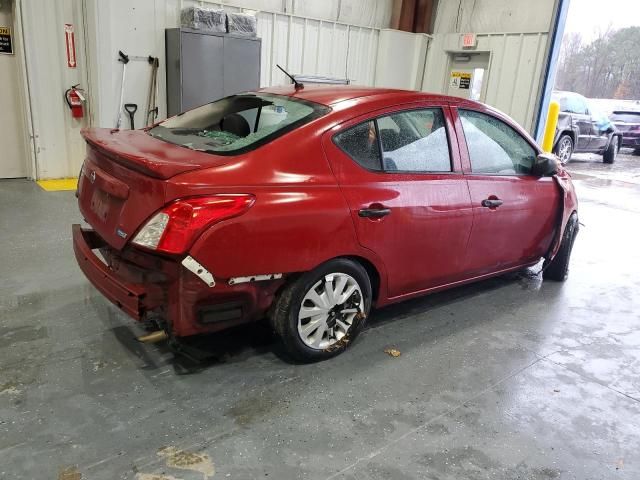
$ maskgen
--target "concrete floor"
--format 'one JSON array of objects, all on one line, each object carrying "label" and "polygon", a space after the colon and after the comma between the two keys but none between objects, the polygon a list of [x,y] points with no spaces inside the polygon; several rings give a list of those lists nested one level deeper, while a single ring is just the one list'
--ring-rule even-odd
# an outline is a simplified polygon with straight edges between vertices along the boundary
[{"label": "concrete floor", "polygon": [[[212,360],[199,364],[176,358],[162,347],[139,345],[132,339],[141,331],[90,287],[76,266],[71,249],[69,224],[79,219],[73,193],[44,193],[33,182],[0,181],[0,403],[0,478],[5,479],[257,479],[640,479],[640,252],[640,157],[622,156],[612,167],[585,156],[569,165],[576,174],[584,226],[576,243],[570,278],[565,284],[544,282],[532,271],[495,279],[377,311],[372,316],[370,326],[347,353],[326,363],[301,366],[283,362],[267,328],[247,328],[211,339]],[[403,354],[395,359],[382,352],[387,346],[399,349]]]}]

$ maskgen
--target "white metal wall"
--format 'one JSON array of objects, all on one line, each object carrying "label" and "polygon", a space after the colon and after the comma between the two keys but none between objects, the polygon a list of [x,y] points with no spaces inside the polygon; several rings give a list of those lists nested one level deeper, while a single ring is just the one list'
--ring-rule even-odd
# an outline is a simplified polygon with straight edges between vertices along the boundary
[{"label": "white metal wall", "polygon": [[[375,5],[368,11],[361,7],[357,12],[379,12],[378,15],[368,13],[368,16],[358,17],[353,13],[349,15],[344,14],[345,2],[307,2],[293,1],[289,10],[296,13],[285,13],[286,8],[270,11],[262,10],[256,11],[258,30],[258,36],[262,38],[261,73],[261,86],[269,86],[289,83],[288,79],[275,66],[279,64],[291,73],[298,74],[322,75],[350,79],[353,83],[373,86],[378,45],[379,29],[375,25],[389,21],[391,2],[385,0],[379,3],[369,0],[364,3]],[[216,2],[185,0],[182,5],[201,5],[211,8],[223,8],[228,11],[243,11],[240,7],[231,4],[259,7],[265,2],[256,1]],[[364,20],[366,24],[349,24],[337,19],[346,18]],[[306,14],[313,13],[319,17],[304,16],[298,12]],[[337,5],[342,5],[343,15],[338,12]],[[266,2],[270,4],[277,3],[286,4],[286,2]],[[385,10],[381,9],[384,5],[389,7]]]},{"label": "white metal wall", "polygon": [[[122,68],[117,61],[118,49],[133,55],[152,55],[160,58],[160,90],[159,94],[160,118],[166,116],[164,29],[179,26],[179,11],[183,6],[197,5],[234,11],[244,8],[270,7],[278,9],[273,11],[262,10],[256,11],[258,22],[258,34],[262,39],[261,68],[261,87],[289,83],[288,79],[275,67],[276,62],[293,73],[317,74],[351,79],[355,83],[373,85],[378,44],[379,29],[373,26],[362,26],[344,23],[330,18],[346,18],[344,7],[356,0],[342,1],[343,14],[326,5],[339,2],[304,2],[288,0],[265,0],[218,2],[183,0],[85,0],[89,30],[96,33],[89,41],[90,60],[89,73],[94,126],[114,127]],[[142,121],[149,82],[149,68],[146,64],[130,62],[128,66],[125,94],[126,101],[139,104],[138,122]],[[379,13],[375,16],[363,17],[374,24],[390,20],[391,2],[384,0],[373,10]],[[316,18],[289,13],[285,11],[310,12],[325,15],[327,18]]]},{"label": "white metal wall", "polygon": [[[86,66],[83,45],[82,13],[80,2],[76,0],[59,0],[55,2],[48,0],[21,0],[19,4],[21,11],[26,62],[26,70],[31,112],[31,124],[35,150],[35,171],[31,175],[38,178],[57,178],[77,175],[83,158],[84,144],[78,131],[86,124],[82,121],[72,119],[63,97],[64,91],[72,85],[80,83],[86,86],[85,76]],[[64,27],[67,22],[75,25],[76,55],[78,64],[76,68],[67,68]]]},{"label": "white metal wall", "polygon": [[[533,117],[541,78],[548,35],[545,31],[536,33],[510,33],[478,34],[476,52],[490,52],[489,72],[484,79],[487,85],[485,102],[503,111],[511,116],[528,130],[532,128]],[[448,80],[450,52],[460,52],[460,34],[441,34],[434,36],[429,47],[422,90],[433,92],[444,92]]]}]

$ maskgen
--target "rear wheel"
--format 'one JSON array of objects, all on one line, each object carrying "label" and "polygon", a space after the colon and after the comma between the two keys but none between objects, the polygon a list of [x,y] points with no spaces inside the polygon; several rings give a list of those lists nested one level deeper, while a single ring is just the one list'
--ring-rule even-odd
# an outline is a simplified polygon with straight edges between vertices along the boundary
[{"label": "rear wheel", "polygon": [[607,149],[603,155],[603,162],[609,164],[615,163],[614,162],[618,152],[619,138],[615,135],[611,140],[609,145]]},{"label": "rear wheel", "polygon": [[570,135],[563,134],[560,138],[555,147],[554,152],[558,157],[562,165],[566,165],[570,160],[573,152],[574,146],[573,141]]},{"label": "rear wheel", "polygon": [[635,149],[632,153],[632,155],[636,156],[640,156],[640,149]]},{"label": "rear wheel", "polygon": [[296,360],[304,362],[320,361],[334,356],[344,351],[355,338],[363,326],[370,309],[372,294],[370,281],[365,269],[356,262],[346,259],[337,259],[328,262],[313,270],[302,275],[285,288],[278,297],[272,317],[273,326],[288,353]]},{"label": "rear wheel", "polygon": [[578,218],[576,212],[570,216],[564,232],[562,241],[558,252],[551,262],[543,271],[543,278],[556,281],[564,281],[568,277],[570,257],[575,239],[579,228],[578,223]]}]

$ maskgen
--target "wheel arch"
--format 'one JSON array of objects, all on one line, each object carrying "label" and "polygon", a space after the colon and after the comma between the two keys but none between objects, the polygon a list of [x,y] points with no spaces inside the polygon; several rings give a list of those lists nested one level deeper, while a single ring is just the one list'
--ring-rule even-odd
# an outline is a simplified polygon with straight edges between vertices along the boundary
[{"label": "wheel arch", "polygon": [[369,260],[364,257],[355,255],[349,255],[335,258],[344,258],[355,262],[360,264],[366,271],[370,281],[371,285],[372,295],[372,299],[374,303],[378,300],[380,292],[380,282],[381,278],[378,270],[374,264]]},{"label": "wheel arch", "polygon": [[575,151],[576,141],[576,139],[575,132],[569,129],[564,129],[560,131],[559,132],[555,140],[553,147],[554,151],[563,135],[568,135],[571,139],[573,143],[573,147]]}]

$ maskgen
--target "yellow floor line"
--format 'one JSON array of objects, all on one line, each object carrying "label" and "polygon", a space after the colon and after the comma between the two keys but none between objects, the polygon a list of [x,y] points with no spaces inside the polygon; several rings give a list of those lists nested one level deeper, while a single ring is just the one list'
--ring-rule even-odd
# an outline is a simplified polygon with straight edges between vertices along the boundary
[{"label": "yellow floor line", "polygon": [[72,191],[76,190],[77,184],[77,178],[65,178],[61,179],[40,180],[36,182],[43,190],[48,191]]}]

